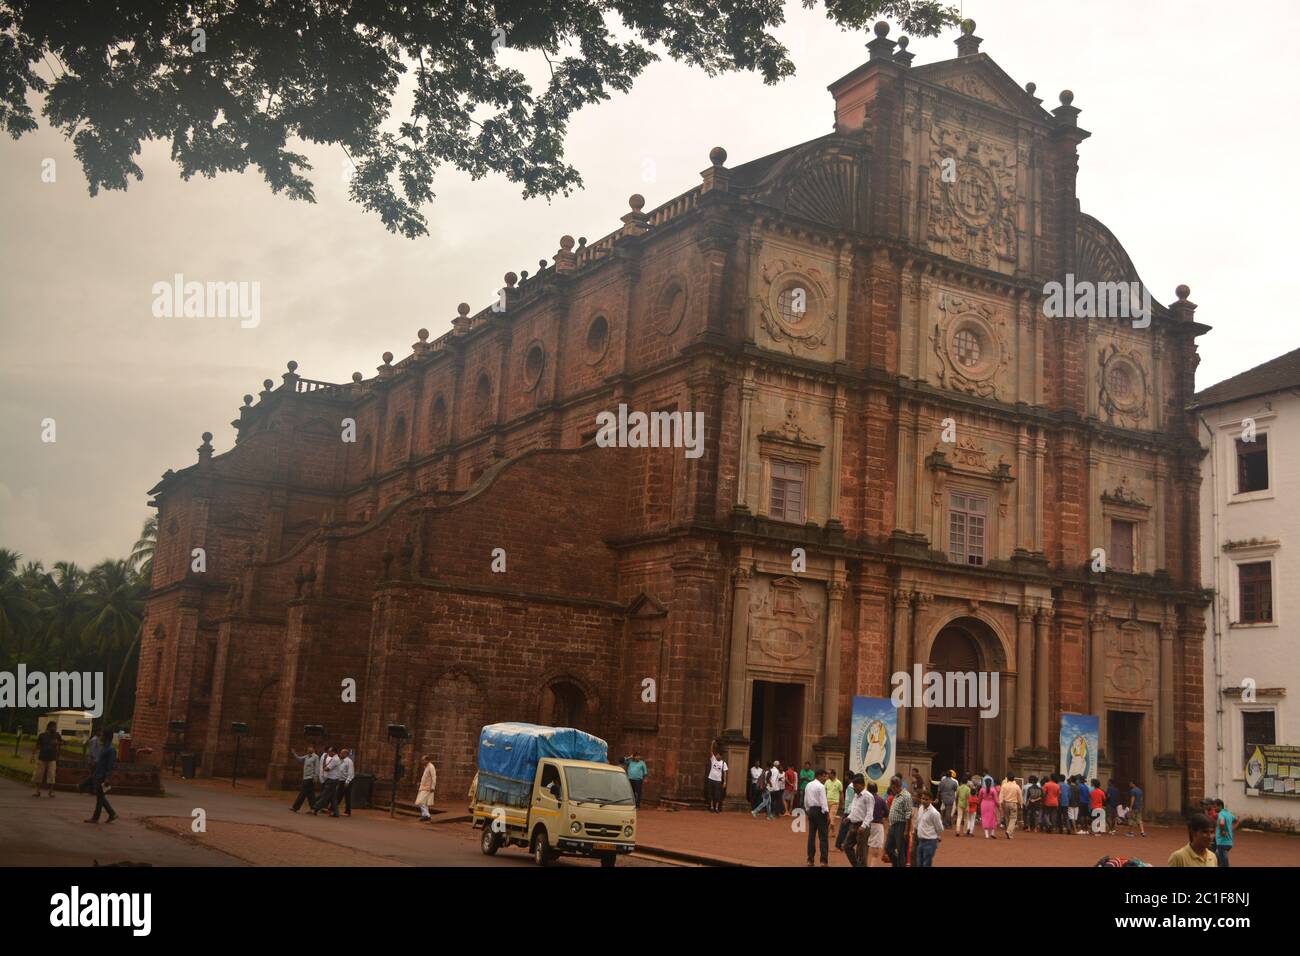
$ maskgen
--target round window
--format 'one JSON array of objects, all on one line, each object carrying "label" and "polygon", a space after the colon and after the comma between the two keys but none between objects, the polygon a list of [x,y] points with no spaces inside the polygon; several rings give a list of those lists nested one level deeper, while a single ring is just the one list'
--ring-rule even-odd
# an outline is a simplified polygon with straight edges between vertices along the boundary
[{"label": "round window", "polygon": [[604,316],[597,316],[589,325],[586,338],[586,347],[593,361],[599,360],[604,355],[608,342],[608,322]]},{"label": "round window", "polygon": [[526,384],[529,389],[535,387],[540,379],[544,366],[545,353],[540,343],[535,343],[528,349],[525,359],[524,371]]},{"label": "round window", "polygon": [[665,291],[661,299],[657,325],[660,332],[665,335],[672,334],[681,324],[685,315],[687,303],[686,289],[678,282],[673,282]]},{"label": "round window", "polygon": [[807,288],[798,284],[793,284],[782,291],[779,295],[777,301],[778,311],[782,321],[788,325],[796,326],[802,323],[807,318],[809,311],[809,297]]},{"label": "round window", "polygon": [[1129,401],[1133,398],[1134,390],[1133,376],[1130,370],[1122,365],[1114,365],[1107,371],[1107,389],[1113,399],[1122,403]]},{"label": "round window", "polygon": [[970,369],[977,367],[980,363],[983,350],[980,336],[974,329],[966,327],[957,331],[953,338],[953,346],[956,359],[964,367]]}]

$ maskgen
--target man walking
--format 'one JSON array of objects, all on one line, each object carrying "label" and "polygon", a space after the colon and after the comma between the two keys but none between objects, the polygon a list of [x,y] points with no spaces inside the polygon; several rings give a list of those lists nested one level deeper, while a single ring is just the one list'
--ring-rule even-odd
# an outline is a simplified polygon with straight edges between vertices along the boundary
[{"label": "man walking", "polygon": [[642,796],[643,784],[648,775],[648,769],[638,750],[633,752],[630,758],[625,758],[624,762],[629,782],[633,790],[635,807],[639,808]]},{"label": "man walking", "polygon": [[308,742],[306,754],[300,755],[291,750],[293,757],[303,764],[303,775],[298,794],[290,808],[291,812],[298,812],[303,803],[307,803],[310,809],[315,796],[315,786],[319,773],[320,758],[316,751],[314,743]]},{"label": "man walking", "polygon": [[[827,802],[830,809],[829,814],[831,818],[839,819],[843,812],[843,792],[844,786],[843,781],[838,778],[835,769],[830,769],[825,783]],[[837,849],[839,849],[839,842],[837,837]]]},{"label": "man walking", "polygon": [[767,772],[761,784],[761,799],[757,806],[751,811],[751,815],[756,818],[760,812],[766,810],[768,820],[774,819],[774,805],[780,801],[780,787],[784,779],[779,767],[779,762],[774,761],[771,769]]},{"label": "man walking", "polygon": [[872,819],[875,797],[866,789],[864,777],[859,773],[854,778],[849,792],[851,803],[846,801],[849,811],[841,822],[840,838],[837,842],[837,847],[842,849],[849,861],[851,867],[861,867],[868,848],[868,828]]},{"label": "man walking", "polygon": [[344,803],[346,808],[345,812],[347,816],[351,816],[351,803],[350,788],[355,775],[355,763],[351,756],[351,752],[347,747],[340,751],[340,765],[339,769],[340,779],[338,794],[335,799],[333,816],[338,816],[337,812],[340,801]]},{"label": "man walking", "polygon": [[97,824],[102,810],[108,814],[106,823],[112,823],[118,816],[105,796],[109,786],[108,782],[116,767],[116,751],[113,746],[111,732],[106,728],[101,731],[100,740],[100,749],[92,776],[93,791],[96,796],[96,804],[92,817],[84,821]]},{"label": "man walking", "polygon": [[1041,818],[1043,803],[1043,788],[1039,785],[1037,775],[1030,775],[1024,792],[1026,809],[1025,820],[1025,829],[1029,831],[1041,830]]},{"label": "man walking", "polygon": [[1236,817],[1226,807],[1222,799],[1215,798],[1213,805],[1217,810],[1214,850],[1219,867],[1230,867],[1229,854],[1233,846]]},{"label": "man walking", "polygon": [[53,788],[57,774],[57,762],[62,740],[56,730],[56,722],[47,722],[46,731],[38,736],[33,743],[32,758],[36,765],[32,779],[35,786],[33,797],[39,798],[42,782],[46,785],[48,797],[54,798]]},{"label": "man walking", "polygon": [[1007,839],[1013,839],[1016,824],[1023,807],[1023,796],[1020,786],[1009,771],[999,791],[999,795]]},{"label": "man walking", "polygon": [[909,831],[913,809],[912,795],[902,787],[902,777],[895,775],[891,780],[890,789],[893,794],[893,800],[888,813],[889,831],[886,852],[892,866],[899,867],[907,865]]},{"label": "man walking", "polygon": [[916,830],[917,846],[916,855],[918,868],[931,868],[944,825],[940,811],[935,809],[931,795],[926,791],[920,795],[920,807],[917,817]]},{"label": "man walking", "polygon": [[[1129,800],[1129,812],[1128,817],[1130,825],[1137,824],[1142,838],[1146,837],[1142,814],[1144,799],[1144,792],[1138,785],[1136,781],[1130,781]],[[1125,836],[1132,836],[1131,830]]]},{"label": "man walking", "polygon": [[951,826],[953,822],[953,816],[958,786],[955,770],[951,770],[939,782],[939,795],[942,813],[944,820],[945,826]]},{"label": "man walking", "polygon": [[809,866],[813,866],[815,843],[820,846],[820,861],[822,866],[828,866],[829,838],[829,816],[830,812],[825,785],[827,775],[824,769],[819,768],[815,772],[812,780],[808,782],[804,788],[804,801],[803,808],[806,814],[808,827],[807,848],[807,860]]},{"label": "man walking", "polygon": [[341,778],[339,771],[341,762],[335,747],[331,745],[322,759],[321,766],[321,772],[323,780],[323,787],[320,794],[312,805],[312,812],[315,816],[326,806],[330,807],[331,816],[337,817],[337,804],[339,783]]},{"label": "man walking", "polygon": [[962,828],[965,824],[969,799],[971,791],[969,783],[964,779],[957,788],[955,799],[955,813],[954,836],[960,838]]}]

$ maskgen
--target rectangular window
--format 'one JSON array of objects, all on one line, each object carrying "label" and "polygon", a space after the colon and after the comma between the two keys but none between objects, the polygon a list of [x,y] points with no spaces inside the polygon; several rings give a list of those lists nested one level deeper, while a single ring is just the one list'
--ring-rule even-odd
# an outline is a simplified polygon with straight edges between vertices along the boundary
[{"label": "rectangular window", "polygon": [[773,519],[799,523],[804,523],[804,513],[806,470],[806,465],[775,460],[771,461],[771,486],[769,514]]},{"label": "rectangular window", "polygon": [[1111,550],[1108,563],[1110,568],[1117,571],[1131,572],[1135,570],[1134,558],[1135,544],[1135,523],[1131,521],[1111,519]]},{"label": "rectangular window", "polygon": [[1270,745],[1275,744],[1275,714],[1271,711],[1247,711],[1242,713],[1243,725],[1243,752],[1248,758],[1256,745]]},{"label": "rectangular window", "polygon": [[1272,623],[1271,563],[1266,561],[1238,565],[1238,570],[1240,593],[1240,623]]},{"label": "rectangular window", "polygon": [[950,495],[949,512],[949,561],[970,565],[981,566],[985,564],[986,554],[985,544],[987,517],[987,498],[955,492]]},{"label": "rectangular window", "polygon": [[1267,490],[1269,486],[1269,474],[1267,444],[1267,434],[1257,434],[1254,441],[1244,441],[1238,438],[1235,443],[1237,462],[1237,494]]}]

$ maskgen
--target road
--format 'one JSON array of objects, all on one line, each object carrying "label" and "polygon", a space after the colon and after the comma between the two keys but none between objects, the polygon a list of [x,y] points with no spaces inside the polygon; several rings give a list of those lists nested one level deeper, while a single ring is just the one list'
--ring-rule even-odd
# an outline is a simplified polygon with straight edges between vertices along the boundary
[{"label": "road", "polygon": [[[212,781],[190,782],[169,777],[167,797],[109,797],[120,816],[112,825],[83,823],[93,809],[93,799],[80,794],[59,792],[54,798],[33,798],[28,785],[0,778],[0,866],[89,866],[130,861],[158,866],[305,866],[328,865],[365,866],[536,866],[522,848],[505,849],[489,859],[480,853],[478,835],[467,823],[423,824],[412,818],[389,818],[385,812],[357,810],[351,818],[288,812],[290,793],[281,798],[233,792]],[[658,866],[675,864],[634,855],[619,860],[619,866]],[[191,828],[196,808],[204,811],[206,832],[196,834]],[[558,866],[599,866],[596,861],[565,859]]]}]

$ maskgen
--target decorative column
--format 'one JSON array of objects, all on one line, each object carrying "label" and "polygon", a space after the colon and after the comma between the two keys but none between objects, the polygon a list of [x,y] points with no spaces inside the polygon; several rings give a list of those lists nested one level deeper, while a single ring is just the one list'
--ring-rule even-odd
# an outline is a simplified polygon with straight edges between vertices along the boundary
[{"label": "decorative column", "polygon": [[1034,442],[1034,455],[1033,525],[1034,529],[1033,546],[1035,553],[1042,554],[1044,547],[1044,460],[1046,452],[1046,440],[1040,431]]},{"label": "decorative column", "polygon": [[831,412],[833,425],[833,432],[831,452],[830,497],[828,512],[828,526],[841,526],[841,474],[844,424],[847,408],[847,401],[843,393],[843,387],[837,385]]},{"label": "decorative column", "polygon": [[744,382],[741,387],[741,406],[740,445],[738,460],[737,491],[736,509],[747,510],[747,488],[748,466],[750,454],[750,440],[749,436],[752,404],[758,388],[752,379],[753,367],[746,369]]},{"label": "decorative column", "polygon": [[1038,612],[1036,623],[1034,734],[1034,746],[1050,750],[1048,737],[1050,716],[1049,705],[1051,656],[1050,647],[1050,633],[1054,611],[1049,607],[1041,607]]},{"label": "decorative column", "polygon": [[1097,609],[1090,616],[1090,658],[1089,662],[1090,708],[1093,714],[1098,717],[1098,742],[1101,753],[1107,753],[1107,723],[1104,697],[1105,683],[1105,627],[1108,613],[1103,609]]},{"label": "decorative column", "polygon": [[[894,608],[894,630],[893,649],[891,661],[892,673],[911,672],[911,598],[909,592],[899,587],[893,594]],[[900,739],[907,739],[910,735],[910,724],[900,718],[898,732]],[[890,687],[887,674],[886,689],[887,694]]]},{"label": "decorative column", "polygon": [[825,677],[823,693],[822,726],[822,736],[829,738],[837,736],[839,687],[841,658],[840,647],[842,604],[846,586],[842,581],[834,580],[827,583],[828,608],[827,613],[827,629],[825,643]]},{"label": "decorative column", "polygon": [[749,618],[749,587],[753,572],[752,566],[742,565],[733,570],[733,601],[728,672],[725,731],[739,733],[743,729]]},{"label": "decorative column", "polygon": [[[1001,720],[1002,764],[1007,767],[1014,753],[1019,711],[1019,686],[1021,682],[1018,674],[1003,672],[999,678],[1006,689],[1000,692],[1000,699],[1008,703],[1000,715]],[[1028,683],[1027,675],[1023,683]]]},{"label": "decorative column", "polygon": [[1021,606],[1017,613],[1017,668],[1019,679],[1016,685],[1015,733],[1014,742],[1016,750],[1031,747],[1033,678],[1034,670],[1033,628],[1034,610],[1027,606]]},{"label": "decorative column", "polygon": [[[924,609],[931,599],[932,595],[917,590],[914,595],[915,607],[911,622],[912,630],[912,665],[920,664],[924,671],[928,661],[924,646],[925,634],[918,624]],[[912,739],[925,745],[928,735],[928,710],[921,704],[923,687],[914,685],[912,691]]]},{"label": "decorative column", "polygon": [[1159,690],[1158,757],[1170,757],[1175,752],[1174,709],[1174,673],[1173,646],[1174,628],[1171,622],[1164,620],[1160,625],[1159,678]]}]

